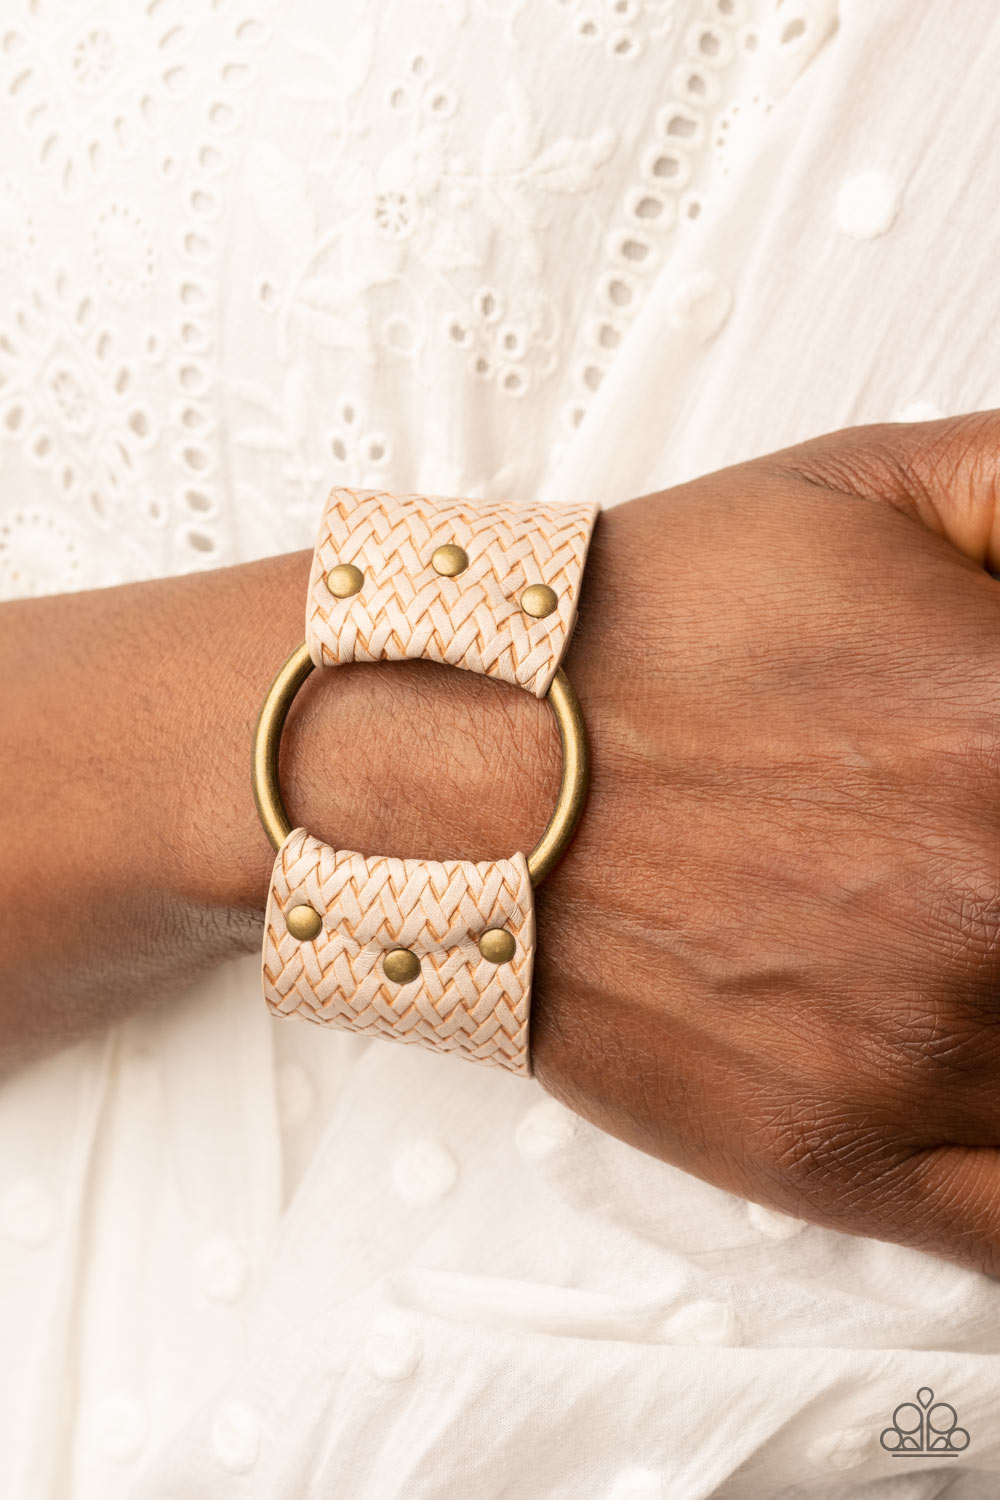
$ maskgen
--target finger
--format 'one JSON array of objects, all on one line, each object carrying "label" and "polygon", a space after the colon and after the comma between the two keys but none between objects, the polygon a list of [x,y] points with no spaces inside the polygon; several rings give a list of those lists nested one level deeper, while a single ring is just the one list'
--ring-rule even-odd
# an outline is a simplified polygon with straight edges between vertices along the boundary
[{"label": "finger", "polygon": [[1000,411],[990,410],[921,423],[888,423],[845,429],[784,450],[776,456],[806,479],[850,494],[891,504],[946,538],[964,554],[993,572],[1000,572]]},{"label": "finger", "polygon": [[896,1182],[885,1186],[893,1202],[893,1218],[900,1228],[891,1238],[994,1276],[1000,1276],[1000,1152],[989,1146],[947,1145],[913,1155],[900,1167]]}]

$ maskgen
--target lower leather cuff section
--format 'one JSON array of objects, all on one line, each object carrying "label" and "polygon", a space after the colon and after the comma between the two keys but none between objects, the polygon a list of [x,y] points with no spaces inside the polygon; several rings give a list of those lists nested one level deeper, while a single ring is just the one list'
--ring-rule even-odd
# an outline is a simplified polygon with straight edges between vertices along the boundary
[{"label": "lower leather cuff section", "polygon": [[299,828],[291,832],[276,856],[265,921],[262,987],[273,1014],[414,1042],[529,1075],[528,1032],[535,931],[532,889],[524,855],[494,862],[436,861],[376,857],[336,850]]}]

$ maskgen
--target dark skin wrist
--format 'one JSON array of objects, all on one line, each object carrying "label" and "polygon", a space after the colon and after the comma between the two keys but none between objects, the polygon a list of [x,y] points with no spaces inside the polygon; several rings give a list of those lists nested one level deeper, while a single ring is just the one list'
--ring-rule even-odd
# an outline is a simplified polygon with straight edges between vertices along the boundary
[{"label": "dark skin wrist", "polygon": [[[170,996],[214,963],[257,947],[274,854],[256,816],[249,776],[251,736],[265,688],[283,660],[302,639],[310,553],[300,552],[214,572],[7,605],[0,609],[0,655],[8,688],[0,771],[6,791],[0,823],[7,860],[0,908],[0,947],[5,959],[0,1012],[0,1065],[11,1066]],[[425,857],[490,857],[529,847],[544,825],[560,778],[558,736],[547,706],[515,688],[426,662],[352,666],[311,675],[293,705],[282,741],[281,778],[288,816],[336,846]]]}]

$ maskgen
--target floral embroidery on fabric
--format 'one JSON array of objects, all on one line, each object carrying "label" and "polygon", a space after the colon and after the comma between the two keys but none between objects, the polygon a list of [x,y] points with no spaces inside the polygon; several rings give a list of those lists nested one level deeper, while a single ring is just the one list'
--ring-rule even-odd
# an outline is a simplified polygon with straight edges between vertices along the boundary
[{"label": "floral embroidery on fabric", "polygon": [[[447,475],[478,475],[473,493],[503,498],[540,492],[687,227],[710,211],[717,187],[751,155],[768,116],[835,24],[835,0],[439,0],[382,10],[350,3],[332,14],[320,0],[143,0],[78,9],[53,0],[26,0],[0,22],[0,119],[8,144],[0,190],[0,587],[7,595],[215,566],[285,546],[308,546],[329,484],[447,489]],[[682,283],[667,301],[701,339],[717,335],[728,306]],[[549,434],[544,444],[523,442],[525,424]]]}]

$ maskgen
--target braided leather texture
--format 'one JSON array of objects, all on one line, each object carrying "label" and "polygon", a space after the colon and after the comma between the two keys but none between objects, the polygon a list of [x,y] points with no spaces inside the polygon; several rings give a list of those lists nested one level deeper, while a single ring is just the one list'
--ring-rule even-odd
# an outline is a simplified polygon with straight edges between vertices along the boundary
[{"label": "braided leather texture", "polygon": [[[344,662],[424,658],[499,677],[543,698],[562,657],[575,620],[581,577],[597,507],[472,501],[466,499],[335,488],[328,499],[314,554],[306,617],[306,638],[314,664],[324,667]],[[557,593],[557,610],[543,619],[533,619],[522,612],[518,599],[526,585],[547,584]],[[360,592],[346,599],[335,598],[324,583],[327,572],[337,564],[355,564],[366,576]],[[466,550],[470,565],[458,578],[440,577],[429,562],[436,547],[453,542]]]},{"label": "braided leather texture", "polygon": [[[437,862],[375,857],[335,850],[301,829],[293,830],[277,855],[266,914],[263,966],[265,998],[272,1013],[410,1041],[525,1074],[530,1072],[528,1045],[529,998],[535,936],[532,891],[524,855],[498,862]],[[389,948],[406,947],[420,958],[421,974],[411,983],[396,985],[385,980],[381,961]],[[477,938],[489,927],[504,927],[516,937],[516,953],[509,963],[494,965],[481,957]],[[287,931],[284,914],[301,902],[324,914],[324,927],[315,941],[298,942]]]},{"label": "braided leather texture", "polygon": [[[535,935],[532,889],[524,854],[497,862],[425,862],[336,851],[299,828],[288,834],[275,859],[265,921],[262,986],[271,1013],[413,1042],[529,1075],[529,1006]],[[560,662],[576,617],[578,593],[597,507],[478,503],[465,499],[335,488],[327,501],[314,554],[306,614],[306,639],[315,665],[423,657],[501,678],[543,697]],[[557,607],[546,618],[534,619],[520,608],[520,594],[530,584],[546,584],[556,593]],[[384,974],[383,959],[392,948],[405,948],[419,959],[419,974],[411,982],[395,983]],[[503,928],[516,939],[513,958],[493,964],[480,953],[479,938],[489,928]],[[439,576],[430,563],[435,548],[450,543],[466,550],[469,564],[457,577]],[[343,599],[331,594],[325,575],[340,564],[353,564],[363,575],[360,591]],[[287,929],[287,915],[296,906],[312,907],[323,923],[315,939],[296,939]]]}]

